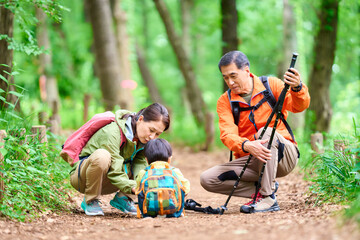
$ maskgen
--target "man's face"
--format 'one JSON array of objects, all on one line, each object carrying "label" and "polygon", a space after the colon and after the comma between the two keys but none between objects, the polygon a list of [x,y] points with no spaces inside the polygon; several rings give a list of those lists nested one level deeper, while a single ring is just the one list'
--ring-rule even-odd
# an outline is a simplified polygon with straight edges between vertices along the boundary
[{"label": "man's face", "polygon": [[231,63],[231,64],[225,66],[221,66],[221,70],[223,78],[225,81],[227,85],[231,90],[233,93],[238,94],[246,94],[250,92],[252,88],[252,84],[250,76],[250,71],[248,66],[243,67],[242,69],[238,69],[235,63]]}]

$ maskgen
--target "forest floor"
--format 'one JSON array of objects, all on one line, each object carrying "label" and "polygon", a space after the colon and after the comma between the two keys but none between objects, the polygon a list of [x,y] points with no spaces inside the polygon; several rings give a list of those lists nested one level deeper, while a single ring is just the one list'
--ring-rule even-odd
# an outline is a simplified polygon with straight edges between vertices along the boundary
[{"label": "forest floor", "polygon": [[[27,239],[57,239],[61,240],[80,239],[144,239],[148,240],[163,239],[205,239],[209,240],[216,239],[266,239],[289,240],[306,239],[310,240],[337,239],[360,239],[360,232],[354,223],[344,222],[338,213],[345,206],[330,205],[315,207],[306,203],[308,192],[309,183],[304,181],[299,171],[295,170],[289,175],[277,180],[280,184],[277,196],[281,211],[270,213],[243,214],[239,212],[239,206],[248,201],[248,199],[234,197],[230,200],[227,211],[222,215],[212,215],[186,210],[185,217],[177,218],[150,218],[140,219],[120,213],[117,209],[111,207],[109,203],[113,195],[103,196],[101,200],[105,216],[89,217],[79,208],[83,197],[79,195],[73,198],[77,207],[70,213],[45,213],[41,218],[29,223],[21,223],[4,220],[0,220],[0,239],[4,240]],[[180,168],[184,175],[191,183],[191,191],[188,197],[193,199],[205,206],[216,208],[224,204],[228,196],[206,192],[200,185],[199,180],[200,173],[212,166],[227,161],[229,151],[223,150],[211,152],[199,152],[195,153],[188,149],[174,149],[173,165]]]}]

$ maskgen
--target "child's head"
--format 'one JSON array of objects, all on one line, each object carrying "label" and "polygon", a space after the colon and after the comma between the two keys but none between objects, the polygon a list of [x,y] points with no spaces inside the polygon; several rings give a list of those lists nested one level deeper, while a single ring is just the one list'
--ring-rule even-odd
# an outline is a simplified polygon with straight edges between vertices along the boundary
[{"label": "child's head", "polygon": [[168,162],[172,155],[172,150],[170,145],[169,142],[164,139],[159,138],[155,139],[154,139],[147,142],[144,148],[144,153],[146,158],[148,162],[148,164],[150,164],[156,161],[164,161]]}]

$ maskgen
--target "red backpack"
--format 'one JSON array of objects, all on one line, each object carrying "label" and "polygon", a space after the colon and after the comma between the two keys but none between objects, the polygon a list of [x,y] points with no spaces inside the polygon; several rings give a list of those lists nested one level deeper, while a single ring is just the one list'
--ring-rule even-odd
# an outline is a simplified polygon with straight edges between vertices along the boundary
[{"label": "red backpack", "polygon": [[[95,115],[87,122],[70,136],[65,142],[62,150],[60,154],[61,157],[72,166],[79,160],[79,155],[86,144],[93,135],[101,128],[115,121],[115,114],[109,111],[101,113]],[[121,143],[119,149],[123,146],[126,141],[126,138],[121,128],[119,127],[121,135]]]}]

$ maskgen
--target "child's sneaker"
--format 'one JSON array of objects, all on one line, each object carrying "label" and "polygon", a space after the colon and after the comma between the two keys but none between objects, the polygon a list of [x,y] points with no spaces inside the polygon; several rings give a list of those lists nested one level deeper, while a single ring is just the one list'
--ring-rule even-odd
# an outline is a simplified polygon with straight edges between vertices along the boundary
[{"label": "child's sneaker", "polygon": [[135,215],[137,214],[137,210],[135,206],[134,201],[129,197],[120,192],[118,192],[110,202],[110,205],[118,209],[127,214]]},{"label": "child's sneaker", "polygon": [[85,211],[86,215],[93,216],[100,215],[104,215],[104,213],[99,204],[101,202],[97,199],[95,199],[89,202],[88,205],[85,201],[85,197],[81,204],[81,208]]}]

